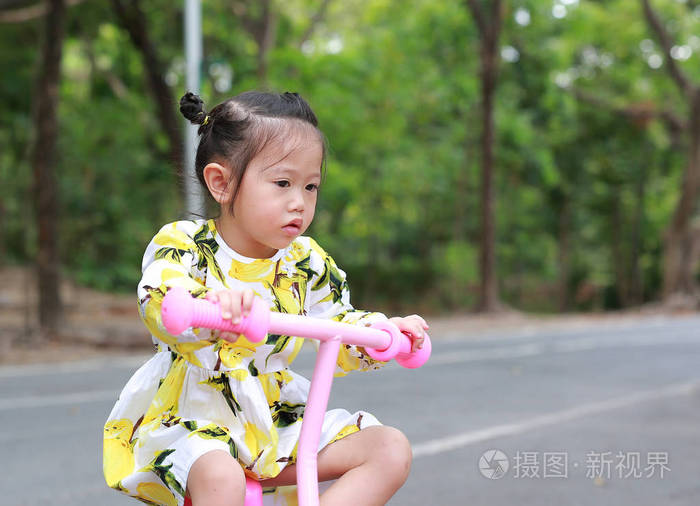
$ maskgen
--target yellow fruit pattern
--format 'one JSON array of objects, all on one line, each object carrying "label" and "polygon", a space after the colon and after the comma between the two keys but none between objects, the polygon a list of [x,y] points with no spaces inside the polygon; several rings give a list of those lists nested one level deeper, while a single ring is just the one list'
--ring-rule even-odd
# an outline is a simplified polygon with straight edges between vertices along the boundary
[{"label": "yellow fruit pattern", "polygon": [[106,455],[110,455],[110,459],[105,459],[103,467],[104,474],[107,484],[111,487],[117,487],[121,479],[128,475],[133,471],[134,465],[134,459],[131,441],[134,427],[130,420],[126,419],[110,420],[104,427],[103,452]]},{"label": "yellow fruit pattern", "polygon": [[236,369],[241,363],[244,358],[253,356],[256,353],[257,343],[252,343],[242,336],[234,343],[224,340],[219,340],[213,349],[218,352],[222,364],[231,369]]},{"label": "yellow fruit pattern", "polygon": [[179,357],[173,360],[170,370],[162,382],[156,395],[150,405],[149,409],[146,413],[143,422],[144,425],[148,424],[155,419],[165,415],[176,414],[180,395],[187,370],[187,362],[183,359]]},{"label": "yellow fruit pattern", "polygon": [[262,282],[273,283],[275,276],[275,269],[276,265],[264,259],[257,259],[249,263],[233,262],[232,263],[228,273],[233,279],[237,279],[246,282]]},{"label": "yellow fruit pattern", "polygon": [[220,427],[215,424],[211,423],[201,428],[194,429],[188,437],[199,437],[205,439],[215,439],[224,442],[229,448],[229,452],[234,458],[238,458],[238,449],[229,432],[226,427]]},{"label": "yellow fruit pattern", "polygon": [[270,406],[271,406],[280,401],[281,389],[284,385],[292,381],[292,375],[287,371],[283,370],[281,371],[277,371],[273,373],[260,375],[259,377],[260,383],[265,393],[265,396]]},{"label": "yellow fruit pattern", "polygon": [[135,498],[136,498],[147,504],[152,504],[161,506],[177,506],[177,500],[169,489],[159,483],[149,482],[142,482],[137,485]]},{"label": "yellow fruit pattern", "polygon": [[[147,246],[143,262],[143,275],[138,287],[138,304],[140,315],[159,351],[137,371],[122,392],[105,425],[103,445],[104,473],[107,484],[147,504],[182,505],[187,478],[184,464],[213,449],[226,450],[252,476],[271,479],[296,458],[296,450],[309,382],[288,369],[304,343],[298,336],[270,335],[260,343],[252,343],[242,336],[234,343],[219,338],[219,331],[191,328],[179,335],[170,335],[163,326],[160,314],[163,297],[174,285],[186,288],[194,298],[204,298],[210,290],[250,287],[273,311],[332,319],[364,326],[385,318],[382,314],[356,310],[350,304],[346,276],[312,238],[300,237],[270,259],[247,259],[232,251],[218,234],[213,220],[178,221],[164,226]],[[329,443],[367,426],[380,424],[370,413],[333,410],[327,413],[322,440]],[[343,345],[340,350],[336,374],[342,375],[352,370],[370,370],[381,366],[355,347]],[[272,491],[276,504],[295,504],[294,486]]]},{"label": "yellow fruit pattern", "polygon": [[355,424],[351,425],[349,425],[343,428],[329,443],[330,444],[349,435],[359,431],[359,427]]}]

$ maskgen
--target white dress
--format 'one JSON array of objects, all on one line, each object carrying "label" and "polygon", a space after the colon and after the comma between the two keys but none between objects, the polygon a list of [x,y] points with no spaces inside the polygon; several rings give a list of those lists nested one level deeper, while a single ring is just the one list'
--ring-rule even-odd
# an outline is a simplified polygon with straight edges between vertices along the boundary
[{"label": "white dress", "polygon": [[[203,298],[209,290],[252,288],[274,311],[313,316],[367,326],[386,316],[352,309],[344,271],[338,269],[331,257],[310,237],[300,237],[268,259],[250,259],[235,253],[217,233],[214,220],[177,221],[164,226],[147,247],[143,261],[143,276],[138,286],[139,312],[157,347],[155,355],[136,371],[122,391],[104,427],[103,453],[104,473],[108,485],[148,504],[183,505],[189,469],[198,457],[214,449],[226,450],[237,459],[248,475],[260,479],[276,477],[294,459],[310,381],[288,369],[303,344],[303,339],[292,336],[269,335],[262,343],[251,343],[242,337],[234,344],[219,338],[219,331],[191,328],[177,336],[168,334],[160,322],[161,300],[169,287],[184,286],[193,296]],[[334,409],[325,414],[319,450],[338,439],[379,422],[370,413]],[[382,365],[362,353],[355,346],[341,346],[336,376],[355,370],[376,369]],[[265,504],[296,504],[295,486],[265,490]]]}]

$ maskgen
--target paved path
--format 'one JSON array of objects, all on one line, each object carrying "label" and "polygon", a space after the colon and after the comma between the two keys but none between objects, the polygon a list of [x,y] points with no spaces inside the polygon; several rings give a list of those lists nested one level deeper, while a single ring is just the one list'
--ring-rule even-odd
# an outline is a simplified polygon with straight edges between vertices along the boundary
[{"label": "paved path", "polygon": [[[391,365],[381,372],[351,375],[336,381],[331,405],[371,411],[387,424],[402,428],[414,446],[414,463],[409,481],[389,504],[394,505],[536,505],[547,504],[586,505],[695,505],[700,503],[699,465],[700,445],[700,318],[696,317],[648,319],[616,325],[598,324],[572,330],[512,331],[482,339],[436,339],[432,360],[422,369],[410,372]],[[0,469],[2,505],[138,505],[105,487],[101,472],[101,427],[122,385],[146,357],[112,358],[48,367],[38,365],[0,368]],[[310,374],[313,354],[301,352],[297,370]]]}]

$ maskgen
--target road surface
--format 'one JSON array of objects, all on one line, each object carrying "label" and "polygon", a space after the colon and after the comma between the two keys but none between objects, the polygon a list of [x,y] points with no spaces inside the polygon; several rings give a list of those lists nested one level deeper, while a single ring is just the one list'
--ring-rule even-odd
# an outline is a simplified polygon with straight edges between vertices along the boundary
[{"label": "road surface", "polygon": [[[369,410],[385,424],[401,428],[413,444],[414,458],[410,479],[389,504],[397,506],[428,505],[532,505],[551,504],[582,505],[695,505],[700,503],[700,366],[700,317],[645,317],[635,322],[595,323],[574,329],[516,330],[481,338],[435,336],[432,360],[420,370],[408,371],[392,364],[379,372],[350,375],[335,382],[330,406]],[[101,473],[101,428],[121,387],[146,357],[102,358],[50,367],[41,365],[0,367],[0,447],[2,451],[0,483],[3,505],[134,505],[139,504],[107,488]],[[295,364],[298,371],[310,375],[314,353],[304,350]]]}]

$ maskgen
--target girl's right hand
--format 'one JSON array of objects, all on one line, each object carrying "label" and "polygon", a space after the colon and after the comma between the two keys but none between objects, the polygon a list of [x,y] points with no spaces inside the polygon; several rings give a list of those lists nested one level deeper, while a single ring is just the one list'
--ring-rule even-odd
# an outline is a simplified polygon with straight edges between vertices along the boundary
[{"label": "girl's right hand", "polygon": [[[206,299],[212,302],[218,302],[220,307],[221,315],[223,319],[231,320],[232,324],[236,325],[240,323],[242,318],[248,316],[252,307],[253,299],[255,295],[252,289],[248,288],[242,290],[229,290],[211,291],[207,293]],[[229,332],[220,332],[220,338],[233,342],[237,340],[240,335]]]}]

